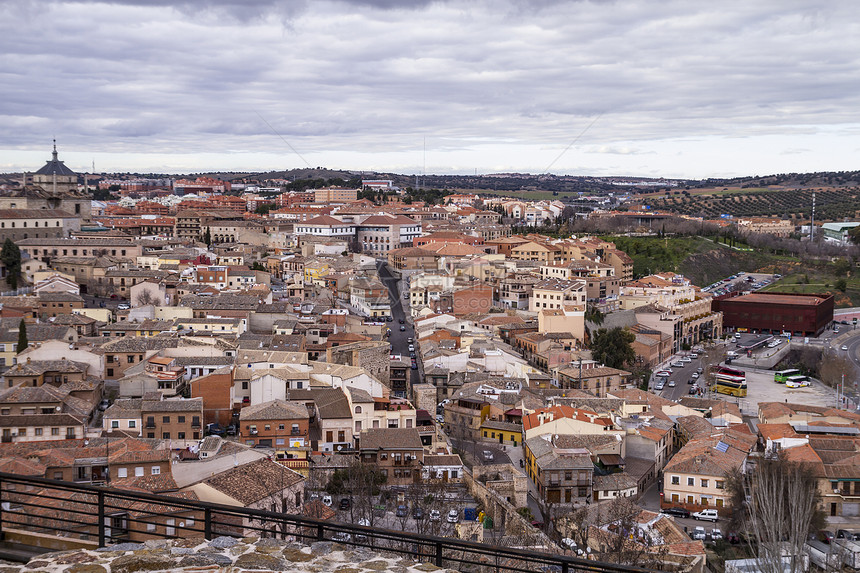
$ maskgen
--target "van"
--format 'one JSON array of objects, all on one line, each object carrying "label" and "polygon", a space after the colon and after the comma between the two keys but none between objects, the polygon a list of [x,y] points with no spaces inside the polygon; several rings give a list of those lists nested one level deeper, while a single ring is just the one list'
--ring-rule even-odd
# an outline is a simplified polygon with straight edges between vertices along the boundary
[{"label": "van", "polygon": [[718,513],[716,509],[705,509],[698,512],[693,513],[692,517],[697,520],[705,520],[715,522],[718,520]]}]

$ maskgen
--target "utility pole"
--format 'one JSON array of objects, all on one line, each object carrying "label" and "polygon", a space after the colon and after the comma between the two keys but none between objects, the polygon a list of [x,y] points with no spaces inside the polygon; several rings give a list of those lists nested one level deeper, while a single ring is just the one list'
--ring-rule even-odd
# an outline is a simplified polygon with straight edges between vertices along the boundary
[{"label": "utility pole", "polygon": [[814,226],[815,204],[816,196],[813,190],[812,197],[812,209],[811,214],[810,237],[810,242],[813,242],[814,238]]}]

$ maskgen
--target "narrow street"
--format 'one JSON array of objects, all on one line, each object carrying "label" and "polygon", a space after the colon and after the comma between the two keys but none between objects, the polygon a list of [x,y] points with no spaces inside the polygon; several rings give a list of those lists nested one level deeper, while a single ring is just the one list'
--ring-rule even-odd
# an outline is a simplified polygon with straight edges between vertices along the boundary
[{"label": "narrow street", "polygon": [[[386,263],[379,261],[377,265],[379,278],[388,289],[389,293],[391,313],[393,320],[389,325],[392,331],[389,340],[392,354],[400,354],[409,362],[408,338],[415,339],[414,330],[410,321],[406,320],[406,314],[398,285],[398,278],[390,273]],[[421,382],[420,371],[412,368],[410,379],[410,387]],[[401,326],[405,327],[404,331],[399,330]]]}]

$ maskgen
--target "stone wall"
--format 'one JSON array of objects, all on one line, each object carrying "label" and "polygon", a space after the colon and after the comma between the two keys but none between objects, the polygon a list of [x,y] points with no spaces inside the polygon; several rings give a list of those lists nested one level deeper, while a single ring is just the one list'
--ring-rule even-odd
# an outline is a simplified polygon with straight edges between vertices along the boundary
[{"label": "stone wall", "polygon": [[133,573],[138,571],[159,572],[174,572],[239,573],[245,571],[312,571],[316,573],[353,573],[381,571],[395,571],[399,573],[413,573],[437,571],[446,571],[430,563],[420,563],[402,555],[371,551],[367,548],[346,546],[329,541],[317,542],[309,545],[274,539],[220,537],[209,541],[201,539],[153,540],[142,544],[124,543],[94,550],[78,549],[41,555],[30,560],[28,564],[0,563],[1,573],[13,573],[37,570],[74,573]]},{"label": "stone wall", "polygon": [[464,467],[463,477],[469,491],[483,505],[485,513],[493,519],[494,527],[502,529],[504,536],[510,539],[510,543],[522,547],[527,547],[554,552],[558,548],[546,534],[536,528],[525,518],[517,512],[515,507],[499,494],[491,490],[475,479],[471,471]]}]

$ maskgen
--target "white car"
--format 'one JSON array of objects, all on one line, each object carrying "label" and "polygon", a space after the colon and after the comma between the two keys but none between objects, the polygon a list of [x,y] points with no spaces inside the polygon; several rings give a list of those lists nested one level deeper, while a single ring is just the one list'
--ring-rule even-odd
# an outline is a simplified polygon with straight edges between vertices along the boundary
[{"label": "white car", "polygon": [[723,538],[723,536],[720,529],[718,528],[714,528],[711,533],[711,538],[714,542]]},{"label": "white car", "polygon": [[704,540],[706,536],[705,528],[701,526],[696,526],[691,534],[691,539],[696,540]]},{"label": "white car", "polygon": [[441,519],[441,515],[439,511],[435,509],[434,509],[430,511],[429,516],[429,520],[432,521],[438,521]]},{"label": "white car", "polygon": [[694,372],[691,376],[694,380],[698,379],[699,377],[700,376],[698,372]]},{"label": "white car", "polygon": [[448,514],[447,517],[447,522],[450,523],[457,523],[459,520],[459,514],[458,510],[454,509],[451,509]]},{"label": "white car", "polygon": [[676,384],[674,380],[670,380],[672,381],[669,381],[668,386],[671,388],[676,386]]},{"label": "white car", "polygon": [[329,495],[324,495],[322,499],[322,503],[327,506],[330,507],[332,506],[333,500],[332,502],[332,497]]},{"label": "white car", "polygon": [[688,356],[685,356],[680,359],[681,362],[684,363],[688,364],[692,362],[692,358]]},{"label": "white car", "polygon": [[659,391],[664,389],[665,386],[663,382],[661,381],[660,381],[655,385],[655,389]]},{"label": "white car", "polygon": [[669,370],[665,370],[659,371],[655,373],[655,376],[660,377],[667,377],[671,375],[672,371],[670,368]]},{"label": "white car", "polygon": [[848,349],[847,345],[842,345],[841,348],[842,351],[847,351]]},{"label": "white car", "polygon": [[351,535],[346,532],[337,532],[331,537],[332,541],[342,543],[349,543],[351,540]]},{"label": "white car", "polygon": [[718,513],[716,509],[705,509],[698,512],[694,512],[692,515],[693,518],[697,520],[702,520],[716,522],[718,519]]}]

